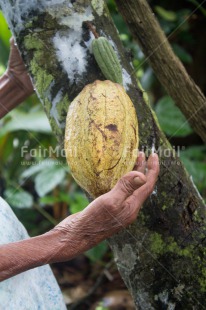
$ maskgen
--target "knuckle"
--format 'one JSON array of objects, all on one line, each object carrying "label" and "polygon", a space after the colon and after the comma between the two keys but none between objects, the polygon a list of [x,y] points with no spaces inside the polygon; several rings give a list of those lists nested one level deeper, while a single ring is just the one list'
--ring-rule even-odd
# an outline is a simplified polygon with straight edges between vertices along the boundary
[{"label": "knuckle", "polygon": [[118,210],[119,209],[116,199],[111,196],[110,196],[105,199],[104,200],[104,205],[107,211],[108,210],[110,212],[115,213],[117,209]]},{"label": "knuckle", "polygon": [[127,226],[133,222],[136,218],[136,214],[134,209],[133,208],[131,203],[129,202],[125,202],[123,206],[122,207],[121,213],[120,215],[121,221],[123,225],[124,226],[126,227]]},{"label": "knuckle", "polygon": [[121,205],[119,205],[115,202],[111,202],[109,209],[110,209],[113,215],[118,215],[121,211]]}]

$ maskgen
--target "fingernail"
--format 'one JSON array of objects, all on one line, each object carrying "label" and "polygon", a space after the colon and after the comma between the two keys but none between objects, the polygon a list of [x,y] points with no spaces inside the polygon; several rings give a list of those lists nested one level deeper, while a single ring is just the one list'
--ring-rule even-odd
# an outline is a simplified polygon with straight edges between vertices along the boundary
[{"label": "fingernail", "polygon": [[136,177],[133,179],[135,184],[138,185],[142,184],[143,182],[140,177]]},{"label": "fingernail", "polygon": [[155,157],[156,155],[155,151],[154,153],[153,151],[151,154],[152,157]]},{"label": "fingernail", "polygon": [[144,152],[140,151],[139,151],[138,155],[142,157],[144,156]]}]

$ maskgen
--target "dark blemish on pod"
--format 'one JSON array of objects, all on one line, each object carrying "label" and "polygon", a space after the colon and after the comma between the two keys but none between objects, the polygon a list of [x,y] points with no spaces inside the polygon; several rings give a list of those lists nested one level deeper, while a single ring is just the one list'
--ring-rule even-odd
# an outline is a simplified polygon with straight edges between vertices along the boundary
[{"label": "dark blemish on pod", "polygon": [[104,127],[108,129],[111,131],[117,131],[117,126],[114,124],[110,124]]}]

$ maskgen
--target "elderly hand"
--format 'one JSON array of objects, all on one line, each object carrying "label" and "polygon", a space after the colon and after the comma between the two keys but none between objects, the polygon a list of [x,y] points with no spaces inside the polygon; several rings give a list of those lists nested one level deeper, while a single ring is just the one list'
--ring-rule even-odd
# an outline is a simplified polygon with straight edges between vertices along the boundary
[{"label": "elderly hand", "polygon": [[83,211],[68,217],[48,233],[37,237],[1,246],[0,247],[0,281],[32,268],[49,263],[64,261],[71,259],[89,249],[103,240],[113,235],[133,222],[136,218],[143,203],[153,190],[159,173],[159,167],[158,156],[155,154],[151,155],[146,163],[144,153],[140,153],[134,171],[129,172],[119,180],[114,188],[109,192],[99,197],[89,204]]},{"label": "elderly hand", "polygon": [[133,171],[128,173],[119,180],[114,188],[109,192],[97,198],[91,203],[81,212],[67,218],[53,229],[62,232],[62,237],[59,244],[60,248],[53,252],[54,255],[52,261],[66,260],[79,254],[87,250],[101,241],[113,235],[130,224],[135,221],[142,205],[147,198],[153,191],[159,172],[159,163],[157,154],[151,154],[147,162],[146,162],[144,153],[140,153],[135,167]]}]

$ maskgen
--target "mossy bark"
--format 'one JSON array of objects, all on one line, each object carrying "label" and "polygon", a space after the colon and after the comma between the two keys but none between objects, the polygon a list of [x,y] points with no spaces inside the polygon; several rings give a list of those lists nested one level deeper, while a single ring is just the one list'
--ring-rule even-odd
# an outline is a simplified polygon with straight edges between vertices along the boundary
[{"label": "mossy bark", "polygon": [[[123,70],[123,83],[129,95],[135,106],[139,123],[140,147],[150,149],[154,148],[159,149],[161,169],[159,179],[154,192],[144,205],[136,222],[127,229],[123,230],[109,240],[119,270],[128,288],[133,296],[135,304],[138,309],[199,309],[204,308],[206,294],[205,237],[205,207],[202,200],[187,173],[160,128],[154,113],[149,105],[146,95],[138,86],[134,72],[127,55],[120,41],[115,27],[107,9],[104,5],[104,1],[55,1],[38,1],[39,6],[28,8],[28,12],[21,13],[21,7],[19,3],[13,4],[13,0],[0,0],[3,11],[15,36],[25,62],[32,76],[39,97],[44,107],[51,124],[52,128],[60,144],[64,138],[64,129],[66,113],[70,102],[85,85],[97,79],[104,79],[90,51],[89,43],[92,36],[91,30],[95,25],[97,33],[106,37],[110,40],[118,54]],[[75,43],[84,54],[86,66],[86,70],[78,69],[69,76],[65,69],[65,65],[54,47],[54,37],[57,32],[62,36],[74,39]],[[65,16],[74,17],[74,25],[76,19],[81,20],[81,26],[78,30],[65,21]],[[19,16],[21,17],[22,24],[19,28]]]}]

